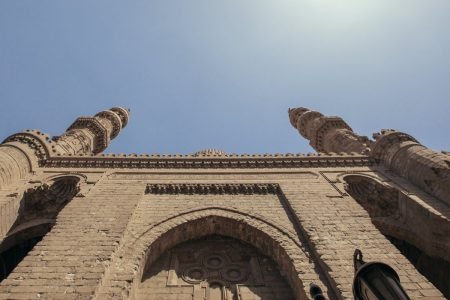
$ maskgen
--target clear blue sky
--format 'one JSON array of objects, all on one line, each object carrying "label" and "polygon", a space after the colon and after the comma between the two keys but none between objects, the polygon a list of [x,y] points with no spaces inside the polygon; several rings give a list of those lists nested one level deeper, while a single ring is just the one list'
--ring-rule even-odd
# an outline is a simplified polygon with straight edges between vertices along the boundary
[{"label": "clear blue sky", "polygon": [[0,4],[0,139],[26,128],[38,128],[52,135],[60,135],[78,115],[92,115],[103,109],[118,105],[131,108],[132,114],[129,125],[111,145],[107,152],[124,153],[191,153],[203,148],[219,148],[232,153],[260,153],[311,152],[309,146],[289,124],[287,112],[288,107],[304,106],[318,110],[325,114],[342,116],[359,134],[369,135],[382,128],[394,128],[410,133],[426,145],[437,150],[450,149],[450,1],[446,0],[272,0],[253,0],[69,1],[2,0]]}]

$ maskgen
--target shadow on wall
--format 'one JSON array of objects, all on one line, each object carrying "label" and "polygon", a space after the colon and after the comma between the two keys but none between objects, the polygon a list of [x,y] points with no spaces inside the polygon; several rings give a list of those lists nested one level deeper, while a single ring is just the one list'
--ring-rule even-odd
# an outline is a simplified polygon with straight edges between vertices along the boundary
[{"label": "shadow on wall", "polygon": [[80,179],[76,176],[63,176],[52,179],[48,184],[43,184],[33,188],[28,189],[25,193],[20,203],[19,213],[17,218],[6,236],[0,244],[0,281],[6,278],[14,269],[27,255],[33,248],[51,229],[55,223],[58,214],[64,207],[79,191],[79,183]]},{"label": "shadow on wall", "polygon": [[450,298],[450,256],[448,251],[449,225],[448,221],[436,215],[396,188],[367,176],[354,174],[344,177],[347,192],[360,204],[367,210],[373,223],[399,250],[414,266],[422,274],[442,292],[446,297]]}]

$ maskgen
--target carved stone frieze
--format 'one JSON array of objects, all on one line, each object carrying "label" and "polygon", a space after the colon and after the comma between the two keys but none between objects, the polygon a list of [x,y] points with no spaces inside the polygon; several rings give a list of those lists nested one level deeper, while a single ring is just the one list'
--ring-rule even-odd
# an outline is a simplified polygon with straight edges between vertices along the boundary
[{"label": "carved stone frieze", "polygon": [[148,184],[145,193],[148,194],[244,194],[248,195],[253,194],[277,194],[281,193],[280,185],[269,183],[247,184],[230,184],[208,183],[206,184]]},{"label": "carved stone frieze", "polygon": [[81,117],[76,119],[74,123],[67,129],[68,132],[72,130],[79,129],[89,129],[94,135],[94,146],[92,152],[95,153],[99,153],[106,149],[109,144],[110,138],[108,135],[107,129],[94,117]]},{"label": "carved stone frieze", "polygon": [[27,146],[32,149],[36,156],[41,160],[45,160],[50,157],[49,150],[52,142],[49,136],[37,130],[26,130],[26,131],[14,134],[5,139],[2,144],[13,142],[18,142]]},{"label": "carved stone frieze", "polygon": [[251,156],[238,156],[215,158],[190,157],[184,156],[172,156],[162,157],[159,155],[152,157],[145,155],[140,156],[134,155],[113,155],[101,156],[55,157],[45,161],[45,167],[54,168],[121,168],[144,169],[193,169],[216,168],[246,169],[251,168],[255,169],[262,168],[307,168],[330,167],[340,167],[371,166],[376,163],[373,159],[364,155],[323,155],[317,154],[312,156],[280,155],[270,155],[257,157]]},{"label": "carved stone frieze", "polygon": [[[261,254],[253,247],[231,238],[213,235],[202,239],[185,242],[164,253],[155,263],[149,266],[145,273],[137,291],[137,299],[148,299],[145,293],[146,288],[154,291],[155,299],[168,299],[167,295],[176,291],[179,298],[199,300],[248,299],[293,299],[291,288],[281,274],[280,269],[272,259]],[[160,270],[168,270],[161,273]]]}]

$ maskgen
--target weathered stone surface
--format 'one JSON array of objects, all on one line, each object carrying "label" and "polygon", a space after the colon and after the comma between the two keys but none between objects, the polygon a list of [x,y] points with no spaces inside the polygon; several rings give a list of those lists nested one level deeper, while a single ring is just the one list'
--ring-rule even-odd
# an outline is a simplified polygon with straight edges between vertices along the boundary
[{"label": "weathered stone surface", "polygon": [[[317,283],[330,299],[352,299],[353,266],[351,258],[356,247],[363,250],[366,261],[382,261],[391,265],[398,273],[405,289],[412,299],[443,299],[442,293],[420,271],[442,288],[448,281],[439,274],[449,261],[449,208],[445,200],[445,188],[433,189],[441,192],[438,197],[404,173],[388,170],[395,157],[387,147],[372,146],[372,154],[367,151],[372,142],[353,133],[348,125],[340,118],[323,117],[320,113],[298,108],[290,112],[291,123],[320,151],[331,152],[306,155],[290,154],[234,155],[215,150],[207,150],[191,155],[98,155],[128,122],[128,111],[119,107],[76,121],[67,133],[53,141],[36,132],[9,138],[0,148],[0,221],[1,229],[0,258],[22,253],[24,257],[16,257],[18,266],[0,259],[0,269],[9,269],[0,278],[0,299],[203,299],[207,296],[228,299],[239,292],[240,299],[292,299],[309,299],[309,283]],[[421,145],[411,158],[414,162],[432,160],[434,164],[423,164],[417,178],[429,171],[441,177],[442,170],[433,170],[437,160]],[[406,161],[405,166],[414,169],[417,164]],[[433,265],[437,260],[445,263]]]}]

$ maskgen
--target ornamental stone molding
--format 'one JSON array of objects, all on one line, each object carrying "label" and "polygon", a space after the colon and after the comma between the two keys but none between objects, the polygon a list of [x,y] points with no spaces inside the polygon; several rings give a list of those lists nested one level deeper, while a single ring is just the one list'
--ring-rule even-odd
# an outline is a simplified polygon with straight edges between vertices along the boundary
[{"label": "ornamental stone molding", "polygon": [[279,155],[233,156],[216,158],[214,157],[201,157],[168,155],[164,156],[158,155],[140,155],[122,155],[110,154],[102,156],[53,157],[45,162],[45,167],[52,168],[105,168],[109,169],[120,168],[143,169],[205,169],[209,168],[216,169],[228,168],[235,169],[252,169],[275,168],[307,168],[328,167],[375,166],[375,160],[364,155],[328,155],[320,154],[308,156],[298,155]]},{"label": "ornamental stone molding", "polygon": [[48,135],[38,130],[25,130],[24,132],[20,132],[12,135],[5,139],[0,147],[7,144],[11,145],[12,142],[17,142],[26,146],[32,150],[38,160],[47,160],[50,156],[50,150],[53,143]]},{"label": "ornamental stone molding", "polygon": [[105,111],[103,111],[96,114],[95,117],[99,118],[100,119],[100,123],[102,123],[102,120],[105,119],[109,121],[112,125],[112,129],[110,133],[110,138],[112,139],[118,136],[119,133],[122,128],[122,122],[120,116],[115,113],[109,110]]},{"label": "ornamental stone molding", "polygon": [[101,152],[105,150],[110,141],[110,138],[108,134],[107,129],[103,126],[101,122],[94,117],[79,117],[67,130],[67,135],[70,135],[73,130],[80,129],[87,129],[93,134],[94,138],[93,144],[93,148],[91,149],[92,153],[96,154]]},{"label": "ornamental stone molding", "polygon": [[270,183],[246,184],[229,184],[209,183],[207,184],[148,184],[145,193],[148,194],[189,194],[187,195],[198,194],[205,195],[210,194],[219,195],[226,194],[230,195],[239,194],[251,195],[254,194],[281,194],[281,190],[279,185]]}]

